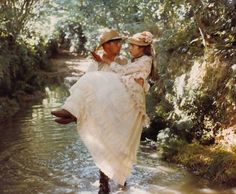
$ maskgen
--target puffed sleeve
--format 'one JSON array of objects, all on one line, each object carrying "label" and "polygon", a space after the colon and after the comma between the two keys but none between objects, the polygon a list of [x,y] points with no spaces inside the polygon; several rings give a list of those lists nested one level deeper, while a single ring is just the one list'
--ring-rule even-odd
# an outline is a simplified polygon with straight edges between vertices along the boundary
[{"label": "puffed sleeve", "polygon": [[[129,63],[126,65],[120,66],[122,65],[117,64],[116,62],[112,62],[110,66],[111,70],[117,73],[124,75],[135,74],[135,73],[139,75],[139,77],[143,77],[146,78],[149,74],[151,70],[152,61],[152,57],[146,56],[141,57],[141,58],[134,62]],[[141,74],[144,73],[144,75]]]}]

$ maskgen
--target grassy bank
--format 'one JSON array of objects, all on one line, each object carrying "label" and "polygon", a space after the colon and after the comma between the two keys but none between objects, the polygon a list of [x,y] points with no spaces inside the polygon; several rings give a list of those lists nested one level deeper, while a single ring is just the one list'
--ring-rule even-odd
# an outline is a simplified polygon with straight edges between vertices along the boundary
[{"label": "grassy bank", "polygon": [[169,146],[163,146],[163,156],[165,160],[173,162],[184,166],[195,173],[195,174],[208,179],[215,183],[224,184],[231,186],[236,186],[236,147],[232,148],[232,152],[226,151],[220,147],[214,146],[203,146],[196,143],[188,144],[184,142],[180,141],[172,141]]}]

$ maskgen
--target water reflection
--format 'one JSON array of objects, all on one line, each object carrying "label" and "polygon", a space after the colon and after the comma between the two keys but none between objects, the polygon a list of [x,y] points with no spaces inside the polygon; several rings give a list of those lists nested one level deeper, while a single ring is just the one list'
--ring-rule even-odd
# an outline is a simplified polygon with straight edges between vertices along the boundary
[{"label": "water reflection", "polygon": [[[51,110],[55,109],[60,106],[68,94],[66,88],[62,86],[46,87],[47,97],[41,101],[29,104],[22,110],[10,121],[0,124],[0,194],[25,194],[38,193],[42,194],[89,193],[97,193],[98,183],[98,170],[95,166],[91,157],[77,135],[74,124],[64,126],[56,124],[50,114]],[[120,191],[118,186],[112,182],[111,186],[113,193],[129,193],[176,194],[231,194],[236,193],[236,189],[228,189],[215,185],[212,186],[206,181],[190,175],[188,172],[176,166],[162,162],[159,159],[154,149],[140,149],[138,156],[138,162],[128,180],[128,187],[126,191]]]}]

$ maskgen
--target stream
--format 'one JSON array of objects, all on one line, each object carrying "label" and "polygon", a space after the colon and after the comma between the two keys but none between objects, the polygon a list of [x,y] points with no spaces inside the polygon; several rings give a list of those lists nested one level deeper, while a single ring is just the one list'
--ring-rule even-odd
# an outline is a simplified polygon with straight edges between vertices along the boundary
[{"label": "stream", "polygon": [[[28,103],[12,118],[4,122],[0,123],[0,194],[75,194],[79,193],[84,194],[94,194],[98,192],[98,188],[99,172],[86,148],[81,141],[76,131],[75,124],[61,125],[54,122],[54,118],[51,116],[50,112],[60,107],[68,94],[68,89],[64,84],[58,85],[58,84],[45,88],[46,94],[46,98]],[[138,155],[138,162],[134,166],[133,170],[127,181],[127,188],[123,190],[111,180],[111,193],[156,194],[236,194],[236,188],[226,188],[221,185],[211,184],[206,180],[193,175],[183,168],[166,162],[162,161],[156,151],[151,144],[141,143]]]}]

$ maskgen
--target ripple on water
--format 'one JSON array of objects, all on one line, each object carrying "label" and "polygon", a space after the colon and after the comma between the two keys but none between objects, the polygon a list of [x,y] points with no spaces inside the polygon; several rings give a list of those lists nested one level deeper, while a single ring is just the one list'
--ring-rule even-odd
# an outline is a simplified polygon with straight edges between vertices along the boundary
[{"label": "ripple on water", "polygon": [[[78,136],[74,124],[66,125],[59,125],[54,122],[50,112],[60,106],[66,95],[65,91],[61,92],[57,87],[54,92],[47,88],[48,96],[39,103],[32,105],[28,108],[22,111],[12,120],[0,125],[0,194],[23,194],[36,193],[41,194],[90,193],[97,193],[99,175],[98,170],[94,164],[92,158]],[[209,193],[224,194],[235,194],[236,191],[232,189],[224,189],[216,186],[210,187],[208,183],[198,178],[193,176],[184,170],[173,165],[161,161],[155,150],[151,149],[146,149],[146,151],[140,150],[138,156],[138,164],[134,166],[132,173],[128,178],[128,186],[125,192],[120,191],[119,186],[111,181],[111,188],[113,193],[154,194],[205,194]]]}]

